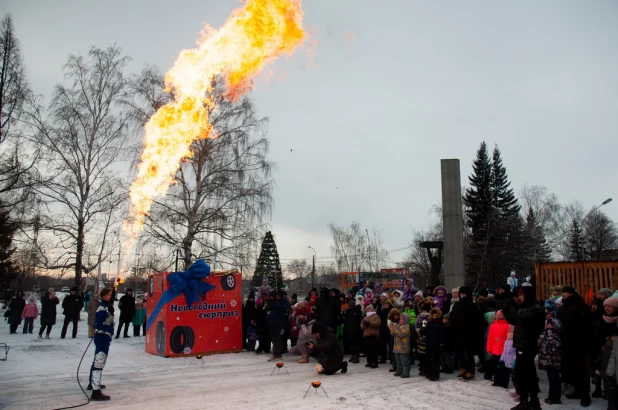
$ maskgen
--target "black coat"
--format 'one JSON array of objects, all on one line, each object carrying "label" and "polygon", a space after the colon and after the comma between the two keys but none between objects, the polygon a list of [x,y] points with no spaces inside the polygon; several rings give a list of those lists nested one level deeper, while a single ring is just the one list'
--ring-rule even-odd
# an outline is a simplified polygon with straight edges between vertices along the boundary
[{"label": "black coat", "polygon": [[255,301],[251,300],[247,300],[244,305],[242,311],[242,318],[243,326],[246,327],[250,324],[252,320],[255,320],[256,314],[256,306]]},{"label": "black coat", "polygon": [[389,308],[385,308],[383,307],[379,313],[378,313],[380,317],[381,322],[380,329],[380,340],[385,341],[385,340],[389,340],[390,336],[390,331],[388,327],[388,318],[389,314],[392,309],[389,304]]},{"label": "black coat", "polygon": [[530,303],[521,304],[518,309],[511,308],[503,311],[505,317],[509,324],[514,325],[513,340],[513,347],[517,349],[530,353],[538,352],[538,341],[540,334],[544,331],[545,315],[539,304],[534,301]]},{"label": "black coat", "polygon": [[563,357],[587,355],[590,349],[590,343],[593,343],[591,336],[592,328],[592,318],[589,306],[588,306],[580,295],[575,294],[563,300],[563,306],[557,311],[557,319],[561,320],[563,326],[561,334],[562,352]]},{"label": "black coat", "polygon": [[327,330],[323,337],[321,336],[317,343],[314,345],[314,349],[312,349],[318,353],[318,361],[326,370],[335,371],[339,369],[343,361],[344,354],[331,328],[327,328]]},{"label": "black coat", "polygon": [[440,348],[444,343],[445,327],[441,319],[433,319],[428,322],[425,333],[426,339],[426,347],[427,351],[433,351],[440,350]]},{"label": "black coat", "polygon": [[41,297],[41,303],[42,307],[41,311],[40,322],[41,325],[55,325],[56,321],[56,307],[59,303],[59,299],[55,296],[51,299],[49,293],[47,293]]},{"label": "black coat", "polygon": [[70,294],[65,296],[62,304],[63,310],[63,314],[69,317],[73,317],[77,316],[83,307],[83,300],[81,296],[76,294]]},{"label": "black coat", "polygon": [[444,325],[444,330],[443,344],[442,351],[445,352],[453,352],[453,343],[452,328],[450,324],[450,323]]},{"label": "black coat", "polygon": [[121,297],[119,301],[120,317],[120,321],[125,322],[131,322],[135,313],[135,298],[131,295],[126,294]]},{"label": "black coat", "polygon": [[454,306],[449,316],[453,334],[453,339],[456,345],[468,350],[478,353],[478,349],[482,346],[484,335],[483,331],[485,322],[483,316],[469,297],[461,298]]},{"label": "black coat", "polygon": [[363,315],[360,304],[348,307],[345,312],[344,327],[344,332],[345,336],[362,338],[362,330],[360,326],[363,319]]},{"label": "black coat", "polygon": [[26,303],[22,296],[17,296],[11,300],[8,307],[10,310],[8,319],[8,323],[14,325],[19,325],[21,322],[21,316]]},{"label": "black coat", "polygon": [[316,303],[316,322],[321,325],[335,329],[337,326],[337,320],[338,314],[335,314],[333,307],[332,299],[329,294],[322,293],[318,299]]}]

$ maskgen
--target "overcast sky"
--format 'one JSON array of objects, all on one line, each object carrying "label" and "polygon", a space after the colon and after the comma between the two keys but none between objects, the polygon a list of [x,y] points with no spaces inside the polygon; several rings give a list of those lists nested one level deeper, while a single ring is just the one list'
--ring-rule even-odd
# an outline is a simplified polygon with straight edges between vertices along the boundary
[{"label": "overcast sky", "polygon": [[[615,201],[602,209],[618,222],[618,2],[614,0],[576,1],[432,1],[304,0],[305,27],[316,42],[313,59],[305,48],[290,58],[281,58],[272,66],[275,76],[268,82],[258,81],[252,95],[260,114],[270,117],[271,157],[278,165],[272,226],[282,258],[311,258],[313,245],[319,258],[330,257],[328,222],[347,224],[356,219],[365,227],[381,229],[386,249],[397,249],[411,243],[411,229],[427,226],[430,206],[440,203],[440,158],[460,158],[462,185],[466,185],[475,153],[481,140],[500,147],[510,180],[517,191],[524,184],[542,185],[557,194],[562,203],[580,199],[587,209],[611,196]],[[168,70],[182,48],[192,48],[204,23],[219,28],[240,2],[232,0],[120,0],[92,1],[70,0],[2,0],[0,11],[12,13],[32,89],[49,99],[54,85],[62,80],[61,68],[69,54],[86,53],[91,46],[105,47],[117,42],[133,60],[130,70],[137,73],[147,62]],[[401,252],[392,255],[396,261],[405,255]]]}]

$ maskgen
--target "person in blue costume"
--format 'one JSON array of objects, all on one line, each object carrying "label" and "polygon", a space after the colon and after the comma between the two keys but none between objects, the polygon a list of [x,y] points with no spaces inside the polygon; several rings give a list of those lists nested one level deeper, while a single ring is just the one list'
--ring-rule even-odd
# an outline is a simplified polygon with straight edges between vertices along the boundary
[{"label": "person in blue costume", "polygon": [[106,288],[100,291],[100,299],[99,306],[95,315],[94,333],[95,354],[90,373],[90,383],[88,386],[88,390],[92,389],[91,401],[103,401],[110,400],[110,396],[105,395],[100,391],[106,387],[101,382],[102,372],[105,366],[109,351],[109,349],[114,333],[114,315],[108,309],[110,300],[112,293],[111,289]]}]

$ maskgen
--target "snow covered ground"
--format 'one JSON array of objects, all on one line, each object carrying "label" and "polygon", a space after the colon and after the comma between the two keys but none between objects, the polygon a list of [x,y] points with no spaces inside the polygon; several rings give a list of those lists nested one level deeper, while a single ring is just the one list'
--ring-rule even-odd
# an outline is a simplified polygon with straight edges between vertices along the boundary
[{"label": "snow covered ground", "polygon": [[[103,380],[112,399],[108,402],[91,402],[87,408],[141,409],[202,409],[215,407],[225,409],[265,409],[282,408],[298,410],[309,409],[454,409],[509,409],[516,404],[504,389],[492,387],[489,382],[480,380],[463,382],[450,375],[435,383],[418,376],[416,365],[410,379],[395,378],[384,364],[374,371],[364,367],[364,362],[349,366],[348,374],[319,377],[316,373],[314,360],[309,364],[298,364],[295,357],[283,355],[289,375],[282,371],[270,376],[275,364],[266,362],[267,356],[247,352],[204,357],[205,365],[191,358],[163,358],[143,352],[144,337],[113,340]],[[77,339],[59,339],[63,317],[60,313],[49,340],[35,342],[36,335],[22,335],[9,335],[9,326],[4,322],[0,328],[0,342],[5,342],[11,347],[7,361],[0,362],[0,409],[48,409],[76,405],[86,401],[76,381],[76,370],[82,354],[90,340],[87,336],[86,313],[83,311]],[[80,372],[80,380],[85,390],[94,350],[92,345],[84,358]],[[312,388],[304,400],[310,381],[321,380],[328,397],[320,389],[317,396]],[[579,409],[579,402],[565,400],[563,406],[543,406],[556,409]],[[591,409],[606,409],[606,401],[594,399]],[[543,380],[541,397],[546,397],[547,385],[545,374],[540,374]],[[39,324],[37,319],[34,332],[38,332]]]}]

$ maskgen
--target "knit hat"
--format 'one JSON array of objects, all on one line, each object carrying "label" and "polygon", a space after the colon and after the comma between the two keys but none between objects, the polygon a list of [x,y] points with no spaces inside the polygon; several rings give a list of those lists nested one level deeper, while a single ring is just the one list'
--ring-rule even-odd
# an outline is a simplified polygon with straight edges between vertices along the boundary
[{"label": "knit hat", "polygon": [[564,293],[577,294],[577,290],[574,287],[570,286],[566,286],[562,288],[562,293]]},{"label": "knit hat", "polygon": [[382,296],[388,299],[389,297],[390,296],[386,293],[383,293],[379,296]]},{"label": "knit hat", "polygon": [[424,297],[424,295],[422,291],[419,291],[414,295],[415,297],[418,296],[422,298]]},{"label": "knit hat", "polygon": [[611,306],[615,308],[616,309],[618,309],[618,298],[616,297],[610,297],[606,299],[605,300],[603,303],[604,306]]},{"label": "knit hat", "polygon": [[372,310],[370,311],[375,311],[375,307],[371,304],[368,304],[365,308],[366,311]]},{"label": "knit hat", "polygon": [[467,286],[461,286],[459,290],[460,295],[460,299],[462,295],[466,295],[468,297],[474,296],[471,288]]},{"label": "knit hat", "polygon": [[555,304],[558,305],[562,305],[563,303],[563,299],[564,298],[561,297],[557,298]]},{"label": "knit hat", "polygon": [[487,297],[488,297],[489,294],[488,289],[484,289],[478,292],[478,296]]}]

